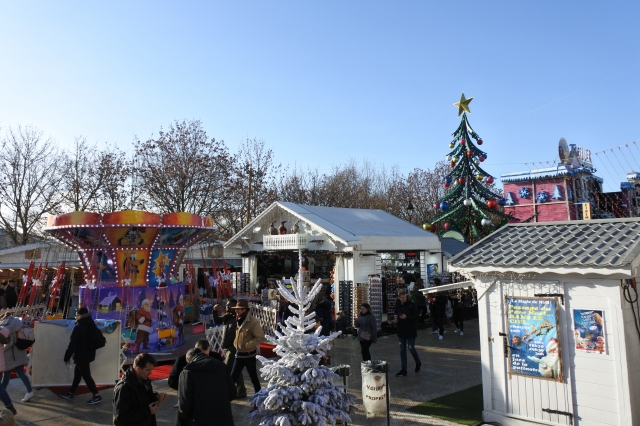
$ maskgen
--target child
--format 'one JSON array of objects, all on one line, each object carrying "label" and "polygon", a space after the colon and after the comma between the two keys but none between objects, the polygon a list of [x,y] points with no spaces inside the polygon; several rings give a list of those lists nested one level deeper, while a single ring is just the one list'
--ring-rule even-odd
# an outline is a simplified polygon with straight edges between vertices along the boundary
[{"label": "child", "polygon": [[16,426],[17,424],[15,420],[14,416],[12,412],[6,408],[2,408],[1,410],[0,408],[0,426]]},{"label": "child", "polygon": [[336,321],[336,331],[341,331],[342,333],[339,338],[344,338],[344,334],[348,326],[348,319],[345,312],[342,311],[338,313],[338,317]]}]

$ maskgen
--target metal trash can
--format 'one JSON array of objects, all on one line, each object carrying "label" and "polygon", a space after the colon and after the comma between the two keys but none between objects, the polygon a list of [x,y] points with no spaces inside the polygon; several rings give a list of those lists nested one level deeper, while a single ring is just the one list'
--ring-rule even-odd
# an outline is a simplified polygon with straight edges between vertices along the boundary
[{"label": "metal trash can", "polygon": [[361,363],[362,389],[363,404],[367,418],[371,418],[378,414],[385,414],[387,418],[387,424],[390,425],[390,411],[389,413],[390,401],[389,384],[388,380],[389,364],[385,361],[366,361]]}]

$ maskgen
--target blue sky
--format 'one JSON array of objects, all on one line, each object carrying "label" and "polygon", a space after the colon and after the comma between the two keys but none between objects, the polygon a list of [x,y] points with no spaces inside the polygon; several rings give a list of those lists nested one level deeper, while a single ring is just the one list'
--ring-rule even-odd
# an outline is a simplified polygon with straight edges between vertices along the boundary
[{"label": "blue sky", "polygon": [[[398,167],[404,174],[415,167],[428,168],[447,155],[450,136],[459,123],[454,105],[462,91],[473,99],[469,121],[483,138],[488,157],[484,168],[498,178],[499,173],[527,169],[526,162],[555,160],[559,137],[595,152],[623,145],[639,139],[640,83],[640,38],[637,32],[640,2],[564,1],[492,1],[353,1],[343,2],[224,1],[180,2],[1,2],[0,14],[0,125],[34,124],[67,146],[80,134],[92,141],[130,150],[135,136],[146,138],[175,119],[199,118],[210,136],[225,140],[233,151],[245,137],[264,139],[282,163],[327,170],[352,158]],[[631,166],[640,171],[640,149],[633,147],[593,158],[608,191],[614,188]]]}]

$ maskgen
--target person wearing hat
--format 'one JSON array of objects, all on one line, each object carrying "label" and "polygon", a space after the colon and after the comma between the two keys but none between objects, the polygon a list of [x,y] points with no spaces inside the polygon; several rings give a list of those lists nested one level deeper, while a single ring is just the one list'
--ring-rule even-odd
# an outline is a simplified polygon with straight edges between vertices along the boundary
[{"label": "person wearing hat", "polygon": [[258,345],[264,340],[264,333],[258,319],[249,314],[249,305],[247,300],[241,299],[231,308],[235,311],[237,324],[236,334],[234,342],[234,346],[236,350],[236,354],[231,373],[231,378],[235,384],[243,369],[246,368],[256,393],[260,391],[261,387],[260,381],[258,377],[256,365],[256,358]]}]

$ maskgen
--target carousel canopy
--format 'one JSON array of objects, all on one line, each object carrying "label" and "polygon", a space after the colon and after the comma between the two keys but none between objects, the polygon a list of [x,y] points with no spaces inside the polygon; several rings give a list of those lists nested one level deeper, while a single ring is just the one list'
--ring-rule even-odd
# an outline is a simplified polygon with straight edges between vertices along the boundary
[{"label": "carousel canopy", "polygon": [[211,217],[203,217],[187,213],[174,213],[159,215],[154,213],[130,210],[103,214],[87,212],[74,212],[57,216],[50,216],[45,231],[78,252],[89,280],[110,285],[143,286],[151,285],[155,286],[168,281],[181,260],[181,254],[189,247],[211,234],[215,230]]}]

